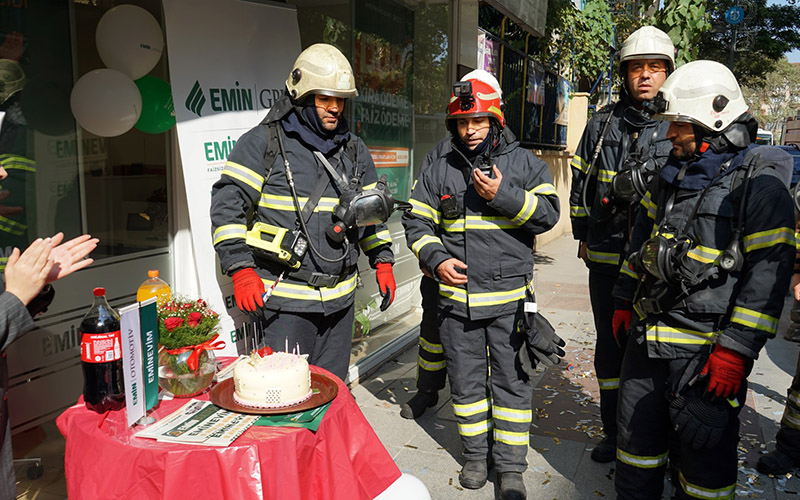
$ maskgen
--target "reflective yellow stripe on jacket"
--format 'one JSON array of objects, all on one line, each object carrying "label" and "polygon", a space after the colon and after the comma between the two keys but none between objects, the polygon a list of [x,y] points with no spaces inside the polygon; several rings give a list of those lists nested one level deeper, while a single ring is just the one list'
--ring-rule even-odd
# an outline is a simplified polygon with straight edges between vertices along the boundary
[{"label": "reflective yellow stripe on jacket", "polygon": [[[293,197],[284,195],[275,195],[263,193],[262,194],[258,204],[261,207],[274,210],[295,212],[296,210]],[[339,202],[338,198],[326,197],[321,197],[314,209],[314,213],[325,212],[332,212]],[[308,197],[299,197],[298,202],[302,211],[309,199]]]},{"label": "reflective yellow stripe on jacket", "polygon": [[8,233],[14,235],[18,236],[23,234],[27,229],[27,225],[18,222],[10,219],[0,215],[0,231]]},{"label": "reflective yellow stripe on jacket", "polygon": [[10,154],[6,154],[0,154],[0,166],[8,170],[20,170],[30,172],[36,172],[36,161],[20,155]]},{"label": "reflective yellow stripe on jacket", "polygon": [[[331,301],[346,296],[355,291],[357,282],[357,277],[355,273],[353,276],[343,281],[336,286],[331,288],[325,287],[314,287],[307,285],[293,284],[282,281],[274,288],[273,295],[297,300],[320,301]],[[266,279],[262,279],[266,288],[271,287],[274,281]]]},{"label": "reflective yellow stripe on jacket", "polygon": [[532,287],[531,283],[516,289],[505,291],[485,292],[469,293],[463,288],[455,287],[439,283],[439,293],[441,297],[468,304],[469,307],[478,307],[500,305],[519,300],[524,299],[526,289]]},{"label": "reflective yellow stripe on jacket", "polygon": [[620,260],[620,253],[600,252],[591,250],[587,248],[587,256],[590,261],[597,263],[603,264],[618,265]]},{"label": "reflective yellow stripe on jacket", "polygon": [[432,220],[437,226],[440,223],[441,215],[439,211],[419,201],[412,198],[409,201],[412,206],[411,213],[418,216]]},{"label": "reflective yellow stripe on jacket", "polygon": [[664,343],[680,344],[703,345],[711,344],[714,337],[718,332],[703,332],[680,328],[675,328],[658,325],[649,325],[646,331],[646,340]]}]

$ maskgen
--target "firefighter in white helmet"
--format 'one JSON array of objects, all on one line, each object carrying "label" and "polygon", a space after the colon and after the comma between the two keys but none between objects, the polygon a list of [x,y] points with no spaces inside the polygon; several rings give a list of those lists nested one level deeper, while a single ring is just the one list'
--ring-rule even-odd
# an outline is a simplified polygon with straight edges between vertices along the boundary
[{"label": "firefighter in white helmet", "polygon": [[628,241],[630,209],[644,191],[648,180],[664,163],[671,147],[665,136],[667,125],[651,118],[642,109],[643,102],[653,98],[674,67],[674,47],[668,35],[653,26],[645,26],[632,33],[624,42],[620,51],[620,73],[623,79],[621,99],[605,107],[593,116],[586,127],[571,164],[573,178],[570,199],[570,214],[574,239],[579,241],[579,256],[589,269],[589,288],[597,338],[594,364],[600,391],[601,418],[605,437],[592,451],[591,458],[600,463],[612,462],[615,457],[617,432],[616,415],[622,350],[616,336],[619,325],[612,320],[614,306],[611,291],[618,275],[623,251]]},{"label": "firefighter in white helmet", "polygon": [[384,311],[394,299],[393,256],[390,235],[383,222],[386,215],[352,211],[353,204],[368,201],[365,192],[378,198],[387,194],[385,182],[379,181],[372,158],[364,143],[351,132],[343,115],[347,100],[358,95],[350,63],[338,49],[328,44],[314,44],[300,53],[286,80],[286,95],[275,103],[262,123],[241,136],[230,154],[220,178],[213,187],[211,213],[214,246],[224,272],[232,277],[236,305],[240,310],[260,316],[265,332],[259,343],[282,351],[288,339],[289,346],[299,345],[301,354],[309,354],[309,363],[323,367],[344,380],[349,365],[359,249],[365,253],[376,273]]},{"label": "firefighter in white helmet", "polygon": [[695,61],[678,68],[666,81],[648,107],[669,124],[667,135],[673,146],[669,157],[643,198],[631,233],[630,252],[613,294],[619,303],[632,303],[634,312],[621,371],[615,485],[620,500],[661,498],[665,469],[670,460],[678,499],[733,498],[736,490],[739,429],[738,413],[745,401],[748,375],[764,343],[775,335],[794,261],[794,209],[788,189],[793,165],[790,156],[777,148],[754,145],[758,124],[750,114],[734,75],[724,65],[711,61]]}]

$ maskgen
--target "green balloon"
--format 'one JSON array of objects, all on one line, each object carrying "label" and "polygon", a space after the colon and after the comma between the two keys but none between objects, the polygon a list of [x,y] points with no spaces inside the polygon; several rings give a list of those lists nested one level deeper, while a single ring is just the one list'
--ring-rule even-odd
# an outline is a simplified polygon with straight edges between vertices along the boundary
[{"label": "green balloon", "polygon": [[169,130],[176,122],[173,100],[170,85],[165,81],[155,76],[147,75],[134,82],[140,91],[142,102],[142,111],[139,119],[134,126],[139,130],[146,133],[157,134]]}]

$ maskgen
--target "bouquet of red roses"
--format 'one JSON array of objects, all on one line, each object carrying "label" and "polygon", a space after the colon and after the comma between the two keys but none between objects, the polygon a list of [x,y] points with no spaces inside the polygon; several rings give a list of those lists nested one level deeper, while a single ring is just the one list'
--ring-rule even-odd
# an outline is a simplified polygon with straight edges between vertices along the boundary
[{"label": "bouquet of red roses", "polygon": [[220,319],[218,313],[209,308],[208,304],[202,299],[193,300],[173,294],[166,302],[158,305],[159,342],[168,350],[202,344],[216,335]]}]

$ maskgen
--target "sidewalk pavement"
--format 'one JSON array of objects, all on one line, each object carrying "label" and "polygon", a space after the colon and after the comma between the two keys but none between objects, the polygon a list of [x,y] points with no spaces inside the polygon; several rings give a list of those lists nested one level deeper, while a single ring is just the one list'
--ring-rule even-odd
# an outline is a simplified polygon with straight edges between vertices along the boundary
[{"label": "sidewalk pavement", "polygon": [[[534,381],[533,420],[530,433],[529,466],[524,478],[529,498],[566,500],[616,498],[613,483],[615,465],[594,463],[589,454],[601,436],[598,388],[593,366],[594,330],[588,291],[588,271],[576,257],[576,242],[568,235],[557,239],[537,251],[535,282],[539,309],[557,329],[559,335],[568,341],[566,361],[541,373]],[[401,470],[418,478],[426,485],[433,499],[493,499],[499,496],[495,475],[491,471],[488,483],[480,490],[463,490],[458,481],[458,474],[463,464],[461,443],[456,427],[448,386],[440,392],[440,403],[416,421],[399,417],[400,408],[415,392],[417,349],[415,345],[381,366],[379,370],[351,390],[364,414]],[[785,340],[782,336],[787,326],[791,299],[787,299],[777,338],[769,342],[754,365],[746,406],[740,415],[739,474],[736,498],[795,499],[800,497],[800,480],[791,474],[780,478],[771,478],[756,472],[754,467],[759,455],[774,448],[774,437],[779,427],[788,388],[795,370],[799,345]]]}]

